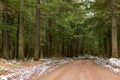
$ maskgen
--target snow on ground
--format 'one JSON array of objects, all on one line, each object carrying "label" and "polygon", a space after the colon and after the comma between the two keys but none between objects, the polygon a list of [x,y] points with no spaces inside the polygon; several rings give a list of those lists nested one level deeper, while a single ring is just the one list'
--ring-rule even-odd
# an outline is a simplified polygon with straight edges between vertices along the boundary
[{"label": "snow on ground", "polygon": [[39,60],[44,62],[42,64],[34,65],[29,67],[23,66],[19,66],[15,68],[11,69],[13,68],[6,68],[8,69],[4,68],[6,69],[2,68],[4,67],[0,68],[0,69],[4,70],[3,69],[8,71],[9,73],[5,75],[1,75],[0,77],[1,79],[0,80],[10,80],[8,79],[13,80],[29,80],[29,79],[34,73],[38,73],[40,77],[42,75],[44,75],[42,74],[46,72],[46,70],[50,71],[55,69],[57,67],[51,68],[56,65],[60,65],[68,62],[72,60],[70,58],[66,58],[64,59],[59,60],[53,59],[41,59]]},{"label": "snow on ground", "polygon": [[108,60],[107,61],[107,65],[106,63],[105,67],[116,73],[120,74],[120,59],[112,58]]},{"label": "snow on ground", "polygon": [[96,57],[93,58],[95,58],[94,62],[99,65],[103,65],[102,66],[107,68],[115,73],[120,74],[120,59],[113,58],[107,59],[100,58]]},{"label": "snow on ground", "polygon": [[120,67],[120,59],[112,58],[110,60],[109,58],[109,62],[112,66],[116,66]]},{"label": "snow on ground", "polygon": [[[97,58],[99,57],[91,56],[83,56],[85,57],[79,56],[78,58],[74,57],[75,58],[71,58],[55,59],[49,59],[51,58],[41,59],[40,60],[39,59],[40,63],[38,62],[36,62],[36,64],[34,60],[31,60],[27,62],[24,62],[27,64],[23,65],[21,65],[22,63],[22,61],[18,61],[14,60],[11,61],[7,61],[3,59],[3,60],[0,60],[1,61],[0,64],[0,71],[8,71],[4,74],[3,74],[0,76],[0,80],[29,80],[29,79],[32,75],[36,73],[39,77],[40,76],[46,73],[47,72],[54,70],[56,68],[62,64],[67,63],[73,60],[80,59],[85,59],[90,58],[88,59],[93,59],[96,64],[101,65],[104,67],[105,67],[116,73],[120,74],[120,59],[113,58],[109,59]],[[33,65],[29,64],[28,63],[33,63],[34,63]],[[26,65],[30,65],[28,66],[24,66]],[[4,64],[2,63],[3,62],[4,62]],[[41,60],[42,62],[41,64]]]}]

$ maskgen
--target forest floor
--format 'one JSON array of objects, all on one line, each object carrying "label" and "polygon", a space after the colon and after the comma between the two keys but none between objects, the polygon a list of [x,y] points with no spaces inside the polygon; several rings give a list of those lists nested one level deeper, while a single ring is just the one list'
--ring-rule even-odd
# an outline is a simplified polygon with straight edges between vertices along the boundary
[{"label": "forest floor", "polygon": [[[89,58],[87,61],[85,57],[71,58],[51,58],[53,59],[48,58],[44,59],[40,59],[39,61],[30,60],[26,62],[19,61],[15,60],[10,60],[0,59],[0,80],[120,80],[120,59],[110,58],[112,59],[104,59],[92,56],[89,56]],[[106,69],[107,68],[109,69]]]}]

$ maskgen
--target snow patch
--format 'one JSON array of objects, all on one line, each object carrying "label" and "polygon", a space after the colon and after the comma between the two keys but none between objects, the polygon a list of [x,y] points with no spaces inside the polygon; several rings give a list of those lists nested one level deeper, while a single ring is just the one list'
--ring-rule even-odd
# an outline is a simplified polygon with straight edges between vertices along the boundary
[{"label": "snow patch", "polygon": [[120,74],[120,68],[115,68],[110,65],[106,65],[105,67],[109,69],[115,73],[116,73]]},{"label": "snow patch", "polygon": [[102,66],[107,68],[115,73],[120,74],[120,59],[113,58],[109,59],[97,58],[93,61],[97,64],[99,65],[103,65]]},{"label": "snow patch", "polygon": [[7,71],[8,69],[8,68],[1,66],[0,67],[0,71],[4,70]]},{"label": "snow patch", "polygon": [[1,75],[0,78],[2,80],[8,80],[6,76]]},{"label": "snow patch", "polygon": [[120,67],[120,59],[112,58],[110,60],[109,58],[109,62],[112,66],[116,66]]}]

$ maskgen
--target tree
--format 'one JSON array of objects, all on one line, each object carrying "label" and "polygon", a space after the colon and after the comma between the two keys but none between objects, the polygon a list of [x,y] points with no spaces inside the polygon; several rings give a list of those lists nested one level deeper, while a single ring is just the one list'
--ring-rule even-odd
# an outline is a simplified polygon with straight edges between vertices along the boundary
[{"label": "tree", "polygon": [[2,3],[3,3],[3,7],[2,18],[3,26],[4,26],[2,31],[2,35],[3,49],[3,56],[2,54],[3,58],[9,59],[9,37],[8,24],[8,11],[7,0],[3,0]]},{"label": "tree", "polygon": [[35,48],[34,59],[37,60],[39,59],[40,51],[40,9],[39,4],[40,6],[40,0],[36,0],[36,5],[37,3],[36,10],[35,22],[36,20],[35,25]]},{"label": "tree", "polygon": [[24,31],[23,32],[24,28],[23,21],[24,15],[23,14],[24,4],[24,0],[20,0],[20,6],[19,19],[19,26],[18,31],[19,29],[18,36],[19,34],[18,38],[19,36],[18,41],[18,49],[19,53],[18,51],[18,57],[19,59],[23,59],[24,57],[24,39],[23,35]]},{"label": "tree", "polygon": [[116,9],[115,11],[116,7],[116,0],[111,0],[111,20],[112,26],[111,24],[112,37],[111,36],[112,40],[112,57],[116,57],[117,59],[118,55],[118,41],[117,36],[118,38],[117,33],[118,35],[117,30],[116,17]]}]

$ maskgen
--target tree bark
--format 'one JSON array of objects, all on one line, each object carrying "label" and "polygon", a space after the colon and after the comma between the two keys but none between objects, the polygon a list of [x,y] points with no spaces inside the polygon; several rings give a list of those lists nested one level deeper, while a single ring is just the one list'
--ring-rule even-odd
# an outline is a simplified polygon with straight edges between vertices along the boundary
[{"label": "tree bark", "polygon": [[40,10],[39,6],[40,4],[40,0],[36,0],[37,5],[36,8],[36,15],[35,20],[36,18],[35,29],[35,47],[34,60],[38,60],[40,55]]},{"label": "tree bark", "polygon": [[[52,21],[51,17],[49,17],[48,20],[48,26],[46,30],[46,40],[47,38],[46,42],[48,51],[48,56],[51,57],[53,56],[53,37],[51,31],[52,33],[51,29],[52,31]],[[50,14],[48,15],[50,16]]]},{"label": "tree bark", "polygon": [[111,39],[112,37],[112,57],[118,57],[118,45],[117,32],[117,27],[116,22],[115,9],[116,8],[115,5],[115,0],[112,0],[111,3],[111,10],[112,8],[111,12],[112,10],[111,14],[112,12],[111,19],[112,26],[111,27],[112,35]]},{"label": "tree bark", "polygon": [[2,36],[3,50],[3,52],[2,57],[8,59],[9,59],[9,33],[7,25],[8,19],[8,14],[7,9],[8,11],[7,6],[7,0],[4,0],[3,3],[3,10],[2,14],[3,20],[2,19],[3,24],[4,28],[3,26]]},{"label": "tree bark", "polygon": [[20,7],[19,20],[19,30],[18,28],[19,31],[18,36],[19,34],[18,43],[18,49],[19,53],[18,51],[18,57],[19,59],[23,59],[24,57],[24,39],[23,34],[24,32],[23,29],[24,31],[23,27],[24,29],[23,24],[23,12],[24,4],[24,0],[20,0]]}]

